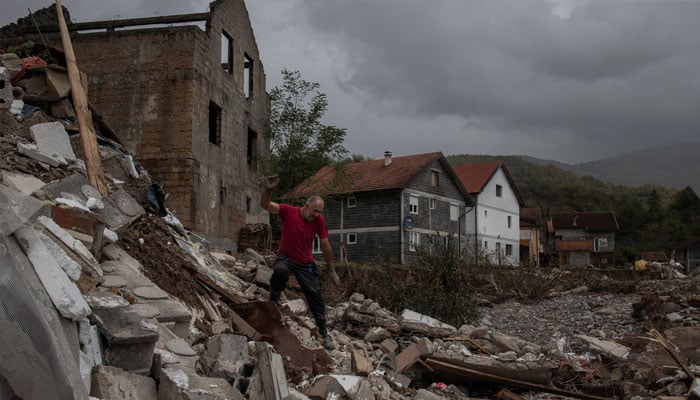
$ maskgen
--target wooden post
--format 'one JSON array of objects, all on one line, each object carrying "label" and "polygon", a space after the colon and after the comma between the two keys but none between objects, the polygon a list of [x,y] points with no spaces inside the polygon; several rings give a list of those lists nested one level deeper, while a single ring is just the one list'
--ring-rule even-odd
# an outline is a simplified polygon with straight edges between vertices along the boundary
[{"label": "wooden post", "polygon": [[91,115],[88,108],[88,104],[84,88],[81,84],[80,74],[65,20],[63,14],[60,0],[56,0],[57,15],[58,19],[71,88],[73,103],[78,120],[82,147],[84,155],[88,180],[102,195],[107,195],[107,189],[103,177],[100,156]]}]

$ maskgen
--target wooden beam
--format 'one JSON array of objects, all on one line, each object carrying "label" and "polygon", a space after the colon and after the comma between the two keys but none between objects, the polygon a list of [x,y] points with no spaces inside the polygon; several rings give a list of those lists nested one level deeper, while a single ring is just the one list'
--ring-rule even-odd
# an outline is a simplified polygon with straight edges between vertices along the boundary
[{"label": "wooden beam", "polygon": [[[112,31],[116,28],[120,28],[134,26],[159,25],[204,21],[208,19],[210,13],[196,13],[194,14],[184,14],[168,16],[138,18],[119,20],[96,21],[80,23],[72,23],[67,26],[68,31],[99,30],[103,29],[108,31]],[[39,29],[44,33],[52,33],[60,31],[54,26],[40,26],[36,27],[23,27],[20,33],[27,34],[33,34]]]},{"label": "wooden beam", "polygon": [[84,88],[81,84],[80,73],[76,60],[71,41],[66,25],[60,0],[56,0],[57,15],[58,19],[71,88],[73,103],[78,120],[82,147],[84,154],[87,176],[89,181],[103,196],[107,196],[107,188],[104,182],[99,151],[92,121]]}]

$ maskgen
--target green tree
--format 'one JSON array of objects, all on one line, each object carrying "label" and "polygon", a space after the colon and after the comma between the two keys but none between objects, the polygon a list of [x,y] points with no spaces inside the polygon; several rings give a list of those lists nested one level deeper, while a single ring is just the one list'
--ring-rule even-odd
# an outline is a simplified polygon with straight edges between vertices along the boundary
[{"label": "green tree", "polygon": [[342,143],[346,135],[346,129],[324,124],[321,121],[328,108],[327,96],[319,90],[320,84],[302,79],[299,71],[282,70],[283,84],[274,88],[270,91],[271,105],[270,128],[271,146],[270,173],[280,174],[280,184],[276,190],[278,195],[287,192],[323,167],[341,159],[347,152]]}]

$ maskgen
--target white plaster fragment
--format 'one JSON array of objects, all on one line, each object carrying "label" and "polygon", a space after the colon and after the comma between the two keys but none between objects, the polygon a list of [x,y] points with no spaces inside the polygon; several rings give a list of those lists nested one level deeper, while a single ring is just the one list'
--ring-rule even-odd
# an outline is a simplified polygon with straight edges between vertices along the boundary
[{"label": "white plaster fragment", "polygon": [[173,383],[175,383],[178,388],[183,389],[189,389],[189,379],[187,375],[183,370],[177,369],[166,368],[161,371],[166,374]]}]

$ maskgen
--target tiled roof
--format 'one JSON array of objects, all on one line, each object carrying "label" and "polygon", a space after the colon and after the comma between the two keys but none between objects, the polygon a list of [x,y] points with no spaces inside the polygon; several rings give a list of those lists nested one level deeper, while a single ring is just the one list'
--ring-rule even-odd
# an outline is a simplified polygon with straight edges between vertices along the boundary
[{"label": "tiled roof", "polygon": [[[392,157],[390,165],[385,166],[385,159],[364,161],[347,164],[341,171],[331,166],[322,167],[317,173],[300,184],[289,193],[284,196],[293,198],[306,197],[312,194],[339,194],[403,188],[407,186],[409,182],[433,161],[444,158],[441,152],[435,152],[408,156]],[[445,161],[444,163],[449,171],[450,165]]]},{"label": "tiled roof", "polygon": [[453,166],[454,171],[470,194],[475,194],[480,193],[493,175],[498,169],[502,165],[502,161],[489,161],[491,162],[464,164]]},{"label": "tiled roof", "polygon": [[463,164],[452,167],[460,180],[470,194],[474,195],[482,192],[486,185],[499,168],[502,169],[521,207],[524,205],[524,201],[506,165],[501,161],[489,161],[491,162]]},{"label": "tiled roof", "polygon": [[691,248],[700,243],[700,237],[696,238],[694,238],[688,239],[683,242],[677,247],[676,246],[676,250],[683,250]]},{"label": "tiled roof", "polygon": [[521,226],[524,222],[530,225],[537,226],[541,226],[542,222],[542,213],[540,208],[520,208],[520,216]]},{"label": "tiled roof", "polygon": [[586,240],[584,241],[557,241],[555,247],[557,251],[593,251],[593,242],[590,240]]},{"label": "tiled roof", "polygon": [[615,216],[612,212],[573,212],[571,213],[562,213],[552,214],[552,221],[554,229],[584,229],[590,231],[613,231],[619,229]]}]

